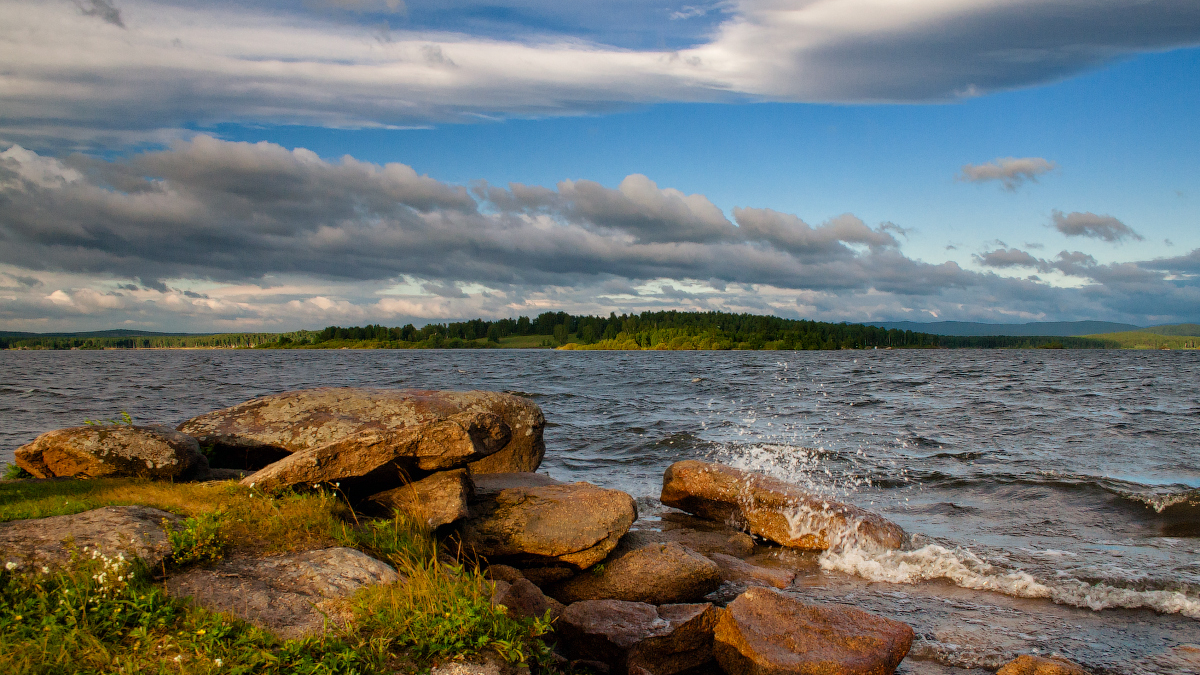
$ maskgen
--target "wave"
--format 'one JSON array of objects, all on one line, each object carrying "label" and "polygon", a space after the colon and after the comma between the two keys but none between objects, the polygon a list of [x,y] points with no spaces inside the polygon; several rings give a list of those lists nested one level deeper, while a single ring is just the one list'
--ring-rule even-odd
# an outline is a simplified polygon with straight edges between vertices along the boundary
[{"label": "wave", "polygon": [[997,592],[1017,597],[1049,599],[1057,603],[1096,610],[1115,608],[1147,608],[1162,613],[1177,614],[1200,619],[1200,598],[1169,590],[1136,590],[1099,583],[1091,584],[1075,579],[1057,580],[1048,584],[1023,571],[1003,569],[984,561],[970,551],[960,548],[950,548],[937,544],[927,544],[911,550],[878,550],[871,547],[851,546],[830,549],[819,556],[820,569],[856,575],[870,581],[903,584],[912,584],[933,580],[945,580],[967,589]]}]

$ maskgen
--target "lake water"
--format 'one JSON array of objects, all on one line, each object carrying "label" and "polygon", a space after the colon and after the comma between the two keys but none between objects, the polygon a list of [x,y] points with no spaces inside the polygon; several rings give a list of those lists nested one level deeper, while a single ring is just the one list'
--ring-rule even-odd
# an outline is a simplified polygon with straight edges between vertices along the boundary
[{"label": "lake water", "polygon": [[682,458],[710,459],[758,470],[881,513],[915,535],[911,550],[881,554],[852,549],[778,561],[802,570],[794,592],[811,599],[852,604],[909,622],[920,636],[903,672],[961,672],[994,667],[1017,652],[1062,653],[1102,673],[1200,673],[1200,629],[1200,352],[1071,351],[612,352],[502,351],[175,351],[34,352],[0,351],[0,463],[42,431],[129,412],[138,422],[168,424],[265,394],[320,385],[504,390],[531,396],[547,415],[547,456],[541,470],[557,478],[624,489],[639,498],[644,518],[652,522],[663,510],[656,500],[664,468]]}]

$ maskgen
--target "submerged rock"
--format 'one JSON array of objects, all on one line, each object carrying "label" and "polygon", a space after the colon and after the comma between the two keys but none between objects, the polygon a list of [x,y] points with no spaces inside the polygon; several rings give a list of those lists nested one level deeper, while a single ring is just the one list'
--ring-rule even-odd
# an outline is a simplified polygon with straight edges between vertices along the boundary
[{"label": "submerged rock", "polygon": [[709,663],[713,657],[713,630],[718,610],[710,604],[670,604],[657,607],[645,603],[614,600],[590,600],[570,604],[559,618],[558,628],[570,657],[577,660],[596,661],[607,665],[614,675],[644,671],[652,675],[672,675]]},{"label": "submerged rock", "polygon": [[623,552],[619,551],[593,571],[584,573],[551,589],[551,594],[566,603],[588,600],[610,599],[655,604],[665,604],[697,601],[718,588],[721,583],[720,568],[711,560],[675,542],[653,544]]},{"label": "submerged rock", "polygon": [[762,567],[732,556],[719,553],[713,553],[708,556],[720,569],[721,578],[725,581],[747,585],[760,585],[769,586],[781,589],[789,587],[793,582],[796,576],[794,572],[783,569]]},{"label": "submerged rock", "polygon": [[854,545],[885,548],[900,548],[905,542],[905,533],[899,526],[869,511],[812,495],[801,488],[770,477],[714,463],[689,460],[674,463],[665,471],[661,496],[662,503],[711,520],[730,523],[747,531],[785,546],[804,549],[824,550],[837,545]]},{"label": "submerged rock", "polygon": [[1061,657],[1044,657],[1033,655],[1020,655],[1014,660],[1008,663],[998,670],[996,675],[1088,675],[1087,671],[1077,664]]},{"label": "submerged rock", "polygon": [[193,569],[167,579],[166,586],[169,593],[176,596],[191,596],[198,604],[211,610],[229,613],[275,633],[282,638],[296,638],[321,632],[328,617],[337,623],[343,618],[330,601],[348,597],[361,587],[395,582],[400,578],[392,567],[357,550],[346,548],[333,548],[264,558],[239,557],[227,559],[210,568]]},{"label": "submerged rock", "polygon": [[326,445],[303,449],[269,465],[242,480],[242,484],[268,490],[323,483],[339,485],[342,490],[355,497],[365,496],[383,489],[405,484],[412,476],[464,466],[470,461],[494,452],[508,441],[509,429],[497,416],[484,413],[462,413],[428,423],[389,430],[365,430]]},{"label": "submerged rock", "polygon": [[142,506],[110,506],[72,515],[12,521],[0,524],[0,563],[14,562],[23,567],[60,566],[68,562],[73,549],[87,559],[93,550],[113,558],[121,554],[138,557],[152,570],[159,567],[172,549],[163,525],[164,521],[176,524],[182,517],[158,509]]},{"label": "submerged rock", "polygon": [[86,425],[47,432],[15,451],[15,464],[38,478],[73,477],[97,478],[114,477],[136,477],[163,480],[186,479],[207,473],[208,463],[194,438],[166,427],[123,425]]},{"label": "submerged rock", "polygon": [[368,432],[378,435],[406,428],[420,427],[453,417],[493,416],[508,429],[505,440],[487,455],[469,458],[474,473],[536,470],[544,454],[543,430],[546,423],[538,406],[529,400],[506,394],[478,391],[463,392],[351,388],[317,388],[260,397],[226,409],[202,415],[180,424],[179,431],[196,437],[201,445],[212,449],[213,466],[259,469],[292,453],[324,447]]},{"label": "submerged rock", "polygon": [[474,485],[467,468],[437,473],[410,484],[373,495],[367,500],[387,511],[397,510],[426,522],[432,529],[469,516],[469,504],[474,494]]},{"label": "submerged rock", "polygon": [[[499,475],[491,480],[476,476],[477,501],[472,507],[472,515],[463,523],[463,543],[490,561],[521,567],[559,567],[577,571],[588,568],[604,559],[615,547],[637,516],[635,500],[624,492],[602,488],[586,483],[561,484],[535,473]],[[531,484],[550,481],[556,484]]]},{"label": "submerged rock", "polygon": [[909,651],[914,637],[913,630],[905,624],[845,606],[808,604],[767,588],[751,588],[737,597],[718,618],[714,634],[714,655],[723,670],[730,675],[890,675]]}]

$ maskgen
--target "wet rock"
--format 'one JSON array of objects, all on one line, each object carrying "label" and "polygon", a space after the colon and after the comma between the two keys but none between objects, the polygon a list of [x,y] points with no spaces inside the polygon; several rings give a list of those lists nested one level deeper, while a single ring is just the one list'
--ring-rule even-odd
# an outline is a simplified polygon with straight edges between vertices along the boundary
[{"label": "wet rock", "polygon": [[721,577],[723,581],[749,585],[763,585],[781,589],[789,587],[795,579],[795,573],[784,569],[761,567],[735,557],[719,553],[713,553],[708,556],[720,569]]},{"label": "wet rock", "polygon": [[826,673],[833,675],[890,675],[908,652],[914,637],[912,629],[907,625],[849,607],[808,604],[767,588],[751,588],[737,597],[718,618],[714,635],[714,656],[727,675],[792,675]]},{"label": "wet rock", "polygon": [[1008,663],[998,670],[996,675],[1088,675],[1087,671],[1077,664],[1061,657],[1044,657],[1032,655],[1020,655],[1014,660]]},{"label": "wet rock", "polygon": [[[578,571],[590,567],[604,559],[615,547],[637,516],[635,501],[625,492],[601,488],[584,482],[495,489],[496,484],[477,479],[477,502],[472,505],[472,514],[463,524],[463,543],[492,562],[512,565],[519,568],[534,567],[561,567]],[[536,474],[525,474],[525,479]]]},{"label": "wet rock", "polygon": [[242,480],[242,484],[268,490],[319,484],[338,484],[343,491],[356,498],[405,484],[411,476],[461,467],[471,460],[492,453],[508,440],[508,429],[498,417],[483,413],[464,413],[423,424],[388,430],[366,430],[326,445],[300,450],[263,468]]},{"label": "wet rock", "polygon": [[182,517],[158,509],[141,506],[111,506],[92,510],[77,514],[0,523],[0,562],[16,562],[23,567],[61,566],[70,560],[72,548],[88,558],[83,549],[98,550],[110,558],[121,554],[139,557],[152,570],[159,568],[172,549],[163,525],[164,520],[176,525]]},{"label": "wet rock", "polygon": [[332,548],[285,555],[258,558],[240,557],[227,559],[210,568],[190,570],[167,579],[166,586],[169,593],[176,596],[190,596],[199,604],[211,610],[229,613],[275,633],[281,638],[295,638],[322,632],[327,616],[335,622],[343,622],[346,618],[335,601],[349,596],[363,586],[396,582],[400,578],[392,567],[357,550],[346,548]]},{"label": "wet rock", "polygon": [[440,472],[410,484],[372,495],[368,501],[389,513],[396,510],[425,521],[432,529],[469,516],[469,504],[474,494],[474,484],[467,469],[458,469],[450,471]]},{"label": "wet rock", "polygon": [[493,416],[508,429],[506,438],[485,457],[470,457],[472,472],[535,471],[544,454],[543,430],[545,422],[539,407],[531,401],[511,395],[479,391],[463,392],[350,388],[319,388],[266,396],[188,420],[179,426],[179,430],[197,438],[201,446],[210,447],[213,466],[258,469],[295,452],[319,448],[368,432],[381,433],[422,426],[453,417],[468,419],[479,416]]},{"label": "wet rock", "polygon": [[626,537],[632,547],[637,548],[651,543],[675,541],[701,554],[722,553],[737,557],[746,557],[752,555],[755,550],[754,538],[742,531],[734,529],[723,524],[704,520],[687,514],[676,512],[668,512],[660,515],[660,520],[652,524],[644,523],[644,529],[633,529]]},{"label": "wet rock", "polygon": [[674,463],[665,471],[661,500],[665,504],[714,521],[730,523],[747,531],[785,546],[823,551],[838,543],[883,548],[899,548],[905,542],[905,534],[899,526],[868,511],[815,496],[796,486],[762,475],[743,471],[719,464],[689,460]]},{"label": "wet rock", "polygon": [[121,425],[86,425],[47,432],[15,451],[15,464],[38,478],[71,477],[101,478],[108,477],[136,477],[162,480],[185,479],[208,472],[208,463],[194,438],[166,427]]},{"label": "wet rock", "polygon": [[614,554],[595,570],[586,572],[550,589],[551,595],[566,603],[588,600],[610,599],[653,604],[681,603],[699,600],[719,587],[721,583],[720,568],[711,560],[675,542],[650,544],[644,547]]},{"label": "wet rock", "polygon": [[546,597],[537,586],[525,578],[515,578],[511,582],[500,580],[494,580],[495,590],[491,603],[506,606],[509,610],[509,615],[531,618],[544,618],[548,610],[551,618],[557,618],[565,608],[563,604],[552,598]]},{"label": "wet rock", "polygon": [[606,665],[617,675],[642,671],[655,675],[670,675],[701,666],[712,660],[713,629],[718,611],[710,603],[665,605],[658,607],[644,603],[613,600],[590,600],[570,604],[559,618],[558,629],[569,655],[574,659],[598,661]]}]

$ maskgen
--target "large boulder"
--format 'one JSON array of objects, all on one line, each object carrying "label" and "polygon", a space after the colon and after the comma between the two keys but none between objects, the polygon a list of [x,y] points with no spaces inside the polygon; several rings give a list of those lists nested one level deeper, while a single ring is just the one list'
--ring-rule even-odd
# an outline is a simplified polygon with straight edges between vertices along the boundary
[{"label": "large boulder", "polygon": [[194,438],[166,427],[123,425],[90,425],[61,429],[45,433],[15,451],[15,464],[39,478],[71,477],[92,478],[115,477],[137,477],[163,480],[186,479],[207,473],[208,463]]},{"label": "large boulder", "polygon": [[763,475],[744,471],[720,464],[687,460],[672,464],[665,472],[661,497],[662,503],[710,520],[735,524],[751,533],[789,547],[817,550],[848,546],[891,549],[901,547],[905,541],[905,533],[899,526],[869,511],[816,496],[797,486]]},{"label": "large boulder", "polygon": [[497,416],[486,413],[461,413],[423,424],[388,430],[368,429],[325,445],[299,450],[242,479],[242,484],[269,490],[324,483],[335,484],[354,498],[361,497],[403,484],[430,473],[464,466],[471,460],[488,455],[508,443],[509,429]]},{"label": "large boulder", "polygon": [[564,603],[592,600],[610,599],[653,604],[666,604],[697,601],[718,588],[722,580],[720,569],[713,561],[675,542],[648,545],[624,552],[619,551],[592,571],[575,577],[552,588],[549,593]]},{"label": "large boulder", "polygon": [[613,675],[645,671],[651,675],[671,675],[704,665],[712,660],[713,634],[715,620],[719,611],[710,604],[670,604],[657,607],[644,603],[613,600],[591,600],[570,604],[558,619],[558,631],[571,658],[600,662],[609,666]]},{"label": "large boulder", "polygon": [[1002,667],[997,671],[996,675],[1088,675],[1087,671],[1077,664],[1064,658],[1058,657],[1045,657],[1033,655],[1021,655]]},{"label": "large boulder", "polygon": [[530,618],[545,618],[548,612],[552,620],[560,616],[565,606],[556,600],[547,596],[533,583],[521,576],[510,581],[494,580],[494,592],[492,598],[492,604],[505,606],[511,616]]},{"label": "large boulder", "polygon": [[332,548],[264,558],[236,557],[224,560],[210,568],[196,568],[166,579],[167,592],[176,596],[190,596],[200,605],[211,610],[228,613],[273,632],[282,638],[297,638],[321,632],[328,619],[340,624],[345,621],[335,600],[348,597],[361,587],[395,582],[400,578],[392,567],[357,550],[346,548]]},{"label": "large boulder", "polygon": [[579,571],[602,561],[615,547],[637,516],[635,501],[629,494],[581,482],[565,484],[530,473],[475,476],[477,501],[472,507],[472,514],[463,524],[463,543],[493,563],[511,564],[517,567],[547,567]]},{"label": "large boulder", "polygon": [[172,550],[163,522],[177,524],[182,517],[158,509],[142,506],[110,506],[75,514],[0,523],[0,563],[12,562],[23,568],[32,569],[43,566],[61,566],[69,561],[73,551],[84,557],[91,557],[93,550],[111,558],[121,555],[140,557],[151,570],[159,567]]},{"label": "large boulder", "polygon": [[723,670],[730,675],[891,675],[910,648],[914,637],[913,631],[908,625],[846,606],[808,604],[768,588],[754,587],[739,595],[718,618],[714,634],[714,655]]},{"label": "large boulder", "polygon": [[467,468],[437,473],[413,483],[372,495],[368,500],[377,507],[389,512],[396,510],[425,522],[433,529],[469,516],[469,503],[474,495],[474,484]]},{"label": "large boulder", "polygon": [[508,429],[504,442],[485,457],[471,457],[472,472],[535,471],[544,454],[543,430],[546,422],[538,406],[527,399],[500,393],[476,391],[463,392],[352,388],[320,388],[270,395],[191,419],[178,426],[180,431],[198,438],[200,445],[210,448],[214,466],[259,469],[292,453],[323,447],[367,432],[382,433],[426,425],[449,418],[468,419],[479,416],[491,416]]}]

